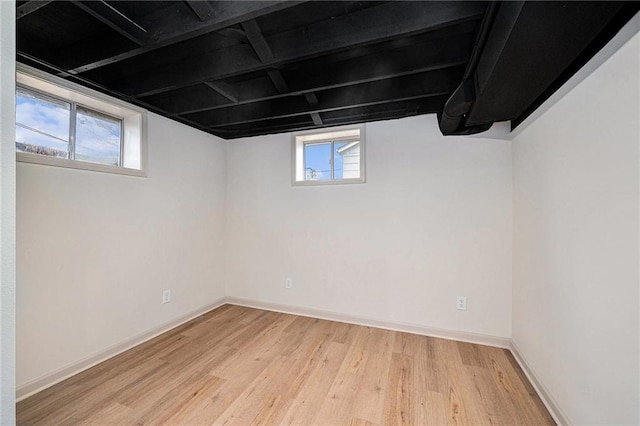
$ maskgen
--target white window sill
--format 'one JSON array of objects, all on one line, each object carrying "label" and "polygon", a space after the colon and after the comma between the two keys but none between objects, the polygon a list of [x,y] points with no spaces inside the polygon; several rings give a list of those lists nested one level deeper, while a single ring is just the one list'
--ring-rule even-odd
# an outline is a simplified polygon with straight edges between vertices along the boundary
[{"label": "white window sill", "polygon": [[364,178],[355,178],[351,179],[322,180],[312,181],[314,180],[306,181],[293,181],[293,186],[305,187],[314,186],[339,185],[352,184],[362,184],[366,183]]},{"label": "white window sill", "polygon": [[16,161],[20,162],[36,164],[59,167],[99,172],[125,175],[129,176],[146,177],[146,173],[142,170],[100,164],[67,159],[20,152],[16,152]]}]

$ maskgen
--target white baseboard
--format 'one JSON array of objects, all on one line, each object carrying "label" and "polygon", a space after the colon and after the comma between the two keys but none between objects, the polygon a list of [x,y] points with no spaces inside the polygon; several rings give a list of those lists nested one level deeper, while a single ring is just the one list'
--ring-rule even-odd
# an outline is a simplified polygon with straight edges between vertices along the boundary
[{"label": "white baseboard", "polygon": [[236,305],[310,317],[346,323],[373,327],[441,338],[478,344],[510,349],[511,339],[503,337],[434,328],[413,324],[385,321],[314,309],[246,299],[234,297],[227,297],[227,303]]},{"label": "white baseboard", "polygon": [[511,338],[511,345],[510,349],[516,360],[534,388],[542,401],[557,424],[562,425],[569,425],[573,424],[568,417],[560,407],[547,389],[543,384],[530,366],[526,359],[522,354],[518,347]]},{"label": "white baseboard", "polygon": [[67,366],[29,382],[16,388],[16,403],[28,397],[68,378],[92,367],[172,329],[193,319],[226,303],[226,298],[223,297],[212,303],[198,309],[129,339]]},{"label": "white baseboard", "polygon": [[511,338],[506,338],[467,332],[447,330],[412,324],[389,322],[320,310],[233,297],[227,297],[227,303],[230,304],[310,317],[334,321],[404,332],[453,340],[498,347],[510,350],[542,401],[555,421],[560,425],[568,425],[572,424],[551,395],[537,377]]},{"label": "white baseboard", "polygon": [[297,315],[327,320],[404,332],[509,349],[554,419],[559,425],[568,425],[572,424],[543,384],[538,378],[512,339],[508,338],[474,333],[433,328],[420,325],[379,320],[315,309],[233,297],[224,297],[199,309],[118,344],[54,372],[46,375],[20,386],[16,390],[16,402],[24,399],[53,385],[109,359],[216,308],[225,304],[229,304]]}]

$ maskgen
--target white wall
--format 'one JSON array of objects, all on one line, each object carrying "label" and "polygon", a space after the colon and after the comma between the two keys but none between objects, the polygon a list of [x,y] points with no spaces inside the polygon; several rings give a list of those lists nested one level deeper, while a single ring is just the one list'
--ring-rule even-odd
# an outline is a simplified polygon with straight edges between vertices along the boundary
[{"label": "white wall", "polygon": [[640,42],[637,34],[599,68],[515,138],[513,148],[514,202],[514,264],[513,339],[535,373],[571,421],[577,424],[639,424],[639,388],[639,215],[640,71],[639,66]]},{"label": "white wall", "polygon": [[15,120],[15,5],[14,1],[0,1],[0,269],[0,412],[0,424],[7,425],[15,423],[15,255],[15,148],[14,144]]},{"label": "white wall", "polygon": [[[17,254],[18,258],[17,327],[17,382],[20,387],[184,315],[191,313],[224,297],[225,142],[219,139],[150,113],[148,126],[149,150],[147,178],[134,177],[22,163],[17,164]],[[162,289],[172,289],[172,302],[161,304]]]},{"label": "white wall", "polygon": [[[511,335],[511,257],[512,187],[510,142],[503,141],[441,136],[434,115],[366,124],[366,184],[313,187],[291,187],[291,134],[284,134],[228,141],[227,153],[228,296],[326,311],[371,319],[506,337]],[[458,295],[468,296],[468,312],[456,311],[455,302]],[[293,278],[293,288],[287,291],[283,285],[286,277]]]}]

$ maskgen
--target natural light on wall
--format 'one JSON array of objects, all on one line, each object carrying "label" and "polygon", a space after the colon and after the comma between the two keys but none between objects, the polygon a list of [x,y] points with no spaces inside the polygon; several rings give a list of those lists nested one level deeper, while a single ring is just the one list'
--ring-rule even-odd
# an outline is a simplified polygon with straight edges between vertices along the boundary
[{"label": "natural light on wall", "polygon": [[292,185],[308,186],[313,185],[351,183],[365,183],[364,150],[364,126],[351,127],[336,129],[330,131],[297,133],[293,135],[292,146],[292,156],[293,160],[292,173]]},{"label": "natural light on wall", "polygon": [[21,64],[17,64],[16,93],[16,148],[18,161],[71,168],[140,176],[145,176],[146,141],[145,136],[146,111],[129,104]]}]

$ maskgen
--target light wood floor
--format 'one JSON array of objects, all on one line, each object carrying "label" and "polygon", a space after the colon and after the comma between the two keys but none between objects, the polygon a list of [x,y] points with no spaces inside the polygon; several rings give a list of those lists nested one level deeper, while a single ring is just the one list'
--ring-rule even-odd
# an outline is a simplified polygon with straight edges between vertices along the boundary
[{"label": "light wood floor", "polygon": [[18,425],[37,424],[298,424],[364,425],[443,424],[554,424],[552,419],[508,350],[496,348],[229,305],[226,305],[18,403]]}]

